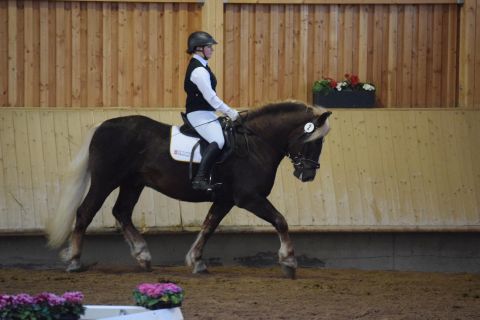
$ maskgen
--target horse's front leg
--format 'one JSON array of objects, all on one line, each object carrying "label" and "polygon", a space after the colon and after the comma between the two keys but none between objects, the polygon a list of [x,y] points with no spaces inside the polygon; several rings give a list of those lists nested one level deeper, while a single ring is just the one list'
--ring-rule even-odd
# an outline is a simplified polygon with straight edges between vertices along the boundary
[{"label": "horse's front leg", "polygon": [[257,195],[249,197],[245,197],[236,205],[253,213],[260,218],[270,223],[274,226],[278,233],[281,245],[278,252],[279,262],[286,277],[293,279],[295,279],[296,274],[297,262],[294,253],[294,248],[288,232],[288,225],[285,219],[281,213],[277,211],[275,207],[264,197]]},{"label": "horse's front leg", "polygon": [[207,272],[207,267],[202,258],[203,250],[206,243],[219,224],[233,206],[233,202],[215,202],[211,207],[203,223],[202,228],[197,237],[186,256],[186,264],[191,267],[193,267],[193,273],[203,273]]}]

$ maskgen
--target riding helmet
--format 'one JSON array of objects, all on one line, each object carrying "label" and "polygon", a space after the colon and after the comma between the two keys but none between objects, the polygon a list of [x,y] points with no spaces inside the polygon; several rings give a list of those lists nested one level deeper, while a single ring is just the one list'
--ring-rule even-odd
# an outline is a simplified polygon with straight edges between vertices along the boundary
[{"label": "riding helmet", "polygon": [[191,54],[195,52],[196,47],[201,47],[209,45],[217,44],[217,42],[211,35],[206,32],[200,31],[196,31],[191,34],[188,38],[188,46],[187,53]]}]

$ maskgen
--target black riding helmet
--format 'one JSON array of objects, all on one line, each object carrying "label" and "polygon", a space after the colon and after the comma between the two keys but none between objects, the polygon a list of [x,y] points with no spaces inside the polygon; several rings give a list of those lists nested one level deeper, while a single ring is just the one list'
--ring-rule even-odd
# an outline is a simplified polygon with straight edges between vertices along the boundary
[{"label": "black riding helmet", "polygon": [[188,38],[188,46],[187,53],[191,54],[195,52],[196,47],[201,47],[209,45],[218,44],[215,40],[211,35],[206,32],[200,31],[196,31],[198,32],[193,32]]}]

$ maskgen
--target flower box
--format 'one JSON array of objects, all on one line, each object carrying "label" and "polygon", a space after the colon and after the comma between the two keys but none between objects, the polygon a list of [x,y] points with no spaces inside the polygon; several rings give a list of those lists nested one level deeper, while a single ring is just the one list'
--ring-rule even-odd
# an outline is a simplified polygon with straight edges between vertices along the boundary
[{"label": "flower box", "polygon": [[369,83],[360,82],[359,77],[356,75],[348,73],[344,75],[344,80],[338,82],[331,78],[323,78],[319,81],[315,81],[312,88],[313,96],[313,104],[324,107],[349,108],[367,108],[374,107],[375,103],[375,87],[373,84]]},{"label": "flower box", "polygon": [[313,92],[313,104],[316,105],[328,108],[369,108],[374,107],[375,103],[375,91],[346,91],[348,90],[338,91],[333,90],[326,94],[319,92]]}]

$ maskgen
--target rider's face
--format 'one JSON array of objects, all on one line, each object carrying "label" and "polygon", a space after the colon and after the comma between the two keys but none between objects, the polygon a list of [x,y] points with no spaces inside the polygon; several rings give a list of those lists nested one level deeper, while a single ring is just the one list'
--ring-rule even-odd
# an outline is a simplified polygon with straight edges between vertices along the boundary
[{"label": "rider's face", "polygon": [[212,56],[214,49],[213,50],[213,45],[208,45],[203,47],[203,52],[204,58],[208,60]]}]

